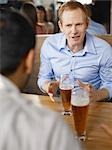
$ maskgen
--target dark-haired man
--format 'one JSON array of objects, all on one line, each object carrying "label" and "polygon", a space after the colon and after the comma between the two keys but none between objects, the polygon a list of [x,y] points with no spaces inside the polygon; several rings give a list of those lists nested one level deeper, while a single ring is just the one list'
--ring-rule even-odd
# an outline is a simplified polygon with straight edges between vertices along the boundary
[{"label": "dark-haired man", "polygon": [[81,149],[80,145],[76,139],[75,139],[67,125],[60,119],[56,113],[51,112],[51,111],[41,107],[37,107],[25,100],[20,93],[19,89],[22,89],[27,81],[30,74],[32,70],[34,55],[35,42],[35,38],[32,27],[30,25],[27,20],[18,13],[3,9],[0,9],[0,150],[38,150],[36,149],[43,150],[79,150]]}]

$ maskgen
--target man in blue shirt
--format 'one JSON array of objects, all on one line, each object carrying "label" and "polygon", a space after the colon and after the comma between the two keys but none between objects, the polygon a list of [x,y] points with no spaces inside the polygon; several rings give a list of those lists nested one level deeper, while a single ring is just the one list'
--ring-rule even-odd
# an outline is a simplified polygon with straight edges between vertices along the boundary
[{"label": "man in blue shirt", "polygon": [[86,31],[89,22],[86,8],[81,4],[78,2],[69,1],[69,2],[63,4],[60,8],[58,13],[59,21],[59,26],[62,33],[58,33],[53,35],[46,39],[42,47],[41,52],[41,62],[39,74],[38,79],[38,84],[41,90],[51,95],[51,92],[53,95],[55,90],[59,85],[59,79],[61,74],[71,73],[76,81],[75,84],[84,88],[89,92],[89,96],[91,101],[94,101],[106,99],[110,99],[112,96],[112,71],[110,74],[106,71],[109,67],[111,71],[112,65],[112,48],[108,43],[103,40],[89,34]]}]

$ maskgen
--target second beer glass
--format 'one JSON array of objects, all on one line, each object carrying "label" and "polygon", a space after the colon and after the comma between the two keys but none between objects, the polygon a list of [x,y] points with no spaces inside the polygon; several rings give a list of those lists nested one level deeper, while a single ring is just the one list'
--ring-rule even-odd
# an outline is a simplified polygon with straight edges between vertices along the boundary
[{"label": "second beer glass", "polygon": [[80,138],[78,139],[85,140],[86,138],[86,127],[88,115],[89,101],[89,97],[88,92],[81,88],[79,88],[75,90],[72,94],[71,100],[73,115],[75,126],[75,130],[76,128],[77,136]]},{"label": "second beer glass", "polygon": [[68,74],[65,74],[61,75],[59,86],[62,100],[62,105],[63,103],[64,110],[63,114],[66,115],[71,115],[71,92],[74,86],[73,78]]}]

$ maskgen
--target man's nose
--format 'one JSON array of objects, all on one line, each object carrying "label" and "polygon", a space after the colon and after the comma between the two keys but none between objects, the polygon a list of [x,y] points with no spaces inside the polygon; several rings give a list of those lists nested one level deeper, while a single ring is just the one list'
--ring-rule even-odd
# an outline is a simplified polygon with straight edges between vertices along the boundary
[{"label": "man's nose", "polygon": [[74,26],[73,25],[71,29],[72,33],[76,34],[77,33],[77,29],[75,25]]}]

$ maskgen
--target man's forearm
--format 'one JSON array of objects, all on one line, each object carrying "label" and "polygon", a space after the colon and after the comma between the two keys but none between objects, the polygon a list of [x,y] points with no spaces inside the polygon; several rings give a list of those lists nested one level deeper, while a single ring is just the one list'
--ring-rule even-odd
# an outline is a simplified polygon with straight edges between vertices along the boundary
[{"label": "man's forearm", "polygon": [[103,89],[98,89],[96,93],[97,93],[96,96],[96,101],[99,101],[109,99],[109,93],[107,89],[105,88],[101,88]]}]

